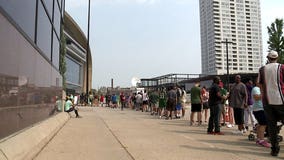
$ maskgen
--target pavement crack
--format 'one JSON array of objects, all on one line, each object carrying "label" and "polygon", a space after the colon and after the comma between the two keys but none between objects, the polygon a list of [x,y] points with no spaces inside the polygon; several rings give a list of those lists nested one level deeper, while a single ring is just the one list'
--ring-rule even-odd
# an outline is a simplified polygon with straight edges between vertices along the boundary
[{"label": "pavement crack", "polygon": [[114,136],[117,141],[127,153],[131,158],[133,160],[135,160],[134,156],[130,153],[125,145],[123,145],[123,144],[119,139],[114,133],[109,126],[104,120],[103,118],[99,116],[99,117],[103,122],[112,135]]}]

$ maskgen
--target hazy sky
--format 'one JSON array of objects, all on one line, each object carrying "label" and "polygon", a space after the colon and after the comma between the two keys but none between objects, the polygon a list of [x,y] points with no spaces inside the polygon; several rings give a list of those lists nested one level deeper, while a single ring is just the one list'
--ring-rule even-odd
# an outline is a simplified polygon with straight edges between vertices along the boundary
[{"label": "hazy sky", "polygon": [[[197,74],[201,73],[200,25],[199,22],[199,0],[91,0],[90,46],[93,57],[93,88],[97,89],[102,86],[109,86],[113,77],[115,86],[127,87],[131,86],[131,81],[132,77],[145,78],[150,78],[171,73],[180,73]],[[267,28],[275,19],[284,17],[284,0],[260,0],[261,4],[263,44],[263,51],[267,51]],[[66,0],[66,10],[73,18],[87,35],[87,10],[88,0]]]}]

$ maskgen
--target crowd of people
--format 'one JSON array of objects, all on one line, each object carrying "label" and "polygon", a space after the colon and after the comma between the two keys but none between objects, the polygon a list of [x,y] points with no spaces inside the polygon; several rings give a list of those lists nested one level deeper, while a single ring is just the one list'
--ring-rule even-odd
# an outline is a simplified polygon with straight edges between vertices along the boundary
[{"label": "crowd of people", "polygon": [[[277,156],[280,149],[278,138],[279,128],[277,122],[284,122],[284,65],[277,63],[278,53],[271,50],[267,56],[268,62],[266,65],[260,68],[257,79],[242,78],[239,74],[235,76],[235,82],[225,89],[224,85],[219,76],[215,76],[212,80],[212,85],[207,88],[204,85],[201,89],[200,81],[196,81],[194,86],[189,90],[191,108],[189,118],[190,118],[189,125],[195,125],[199,126],[202,124],[208,125],[207,130],[207,134],[212,135],[225,135],[221,130],[222,126],[226,126],[229,128],[236,126],[237,130],[232,133],[242,135],[250,130],[254,130],[256,134],[256,144],[264,147],[271,148],[271,156]],[[114,94],[110,95],[103,95],[89,99],[92,101],[97,98],[99,102],[98,106],[123,109],[127,107],[137,111],[145,112],[149,112],[153,115],[157,115],[161,119],[169,120],[172,119],[178,119],[184,117],[188,102],[186,90],[177,85],[166,88],[160,88],[156,90],[142,91],[126,96],[123,92],[118,95]],[[65,107],[66,112],[75,111],[76,117],[80,117],[75,107],[71,107],[74,102],[75,98],[68,97]],[[88,103],[84,97],[82,95],[83,103]],[[269,138],[265,137],[267,134]]]}]

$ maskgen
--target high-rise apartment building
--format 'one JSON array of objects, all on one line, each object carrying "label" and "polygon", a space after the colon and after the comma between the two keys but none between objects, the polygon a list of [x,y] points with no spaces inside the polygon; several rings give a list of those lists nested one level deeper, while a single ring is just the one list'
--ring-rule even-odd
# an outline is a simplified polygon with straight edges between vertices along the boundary
[{"label": "high-rise apartment building", "polygon": [[202,67],[202,74],[212,75],[213,74],[227,74],[227,53],[225,40],[233,43],[228,43],[228,64],[230,73],[256,73],[262,64],[262,43],[261,20],[260,4],[259,0],[199,0],[200,14],[201,44],[202,60],[201,59]]}]

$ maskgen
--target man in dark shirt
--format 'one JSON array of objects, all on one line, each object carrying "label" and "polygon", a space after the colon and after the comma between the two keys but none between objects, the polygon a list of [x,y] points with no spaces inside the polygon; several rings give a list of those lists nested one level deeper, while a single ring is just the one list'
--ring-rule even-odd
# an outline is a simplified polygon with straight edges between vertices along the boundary
[{"label": "man in dark shirt", "polygon": [[[220,112],[222,96],[221,95],[219,86],[220,78],[221,77],[218,76],[214,77],[213,82],[209,91],[209,99],[208,101],[210,109],[210,115],[207,132],[209,134],[222,135],[225,133],[220,132],[220,128],[219,124],[220,118]],[[214,128],[214,132],[213,130]]]}]

